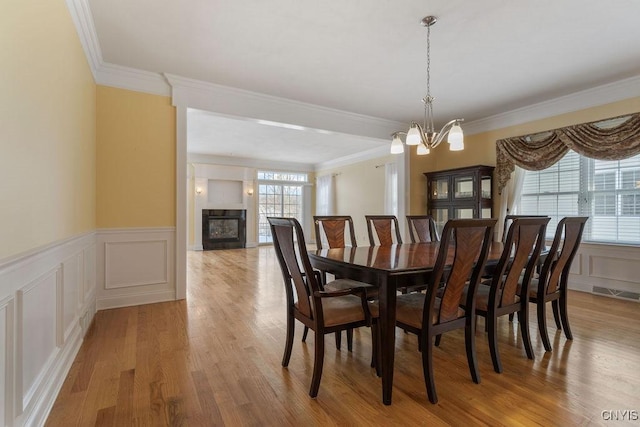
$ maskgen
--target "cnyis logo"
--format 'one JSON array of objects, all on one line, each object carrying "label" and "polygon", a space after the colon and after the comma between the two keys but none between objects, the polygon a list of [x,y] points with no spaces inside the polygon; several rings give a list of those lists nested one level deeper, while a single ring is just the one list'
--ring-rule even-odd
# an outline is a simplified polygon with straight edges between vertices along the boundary
[{"label": "cnyis logo", "polygon": [[601,414],[603,420],[608,421],[638,421],[640,418],[637,410],[632,410],[626,409],[624,410],[603,410]]}]

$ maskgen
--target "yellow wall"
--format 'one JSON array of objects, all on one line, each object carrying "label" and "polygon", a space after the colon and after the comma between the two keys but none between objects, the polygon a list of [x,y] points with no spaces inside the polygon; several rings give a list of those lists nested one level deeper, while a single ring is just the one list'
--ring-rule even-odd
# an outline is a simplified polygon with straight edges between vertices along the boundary
[{"label": "yellow wall", "polygon": [[175,110],[169,97],[158,96],[108,87],[97,86],[96,132],[97,146],[97,205],[96,223],[98,228],[155,227],[175,226],[176,174],[176,127]]},{"label": "yellow wall", "polygon": [[64,0],[39,1],[35,0],[3,0],[0,4],[0,209],[0,259],[95,229],[95,83]]},{"label": "yellow wall", "polygon": [[[571,125],[599,120],[640,111],[640,97],[639,97],[548,118],[505,128],[468,136],[465,135],[465,151],[455,152],[448,151],[445,143],[426,156],[418,156],[412,151],[410,166],[411,174],[410,212],[414,214],[426,213],[426,180],[422,173],[432,171],[482,164],[496,166],[495,142],[499,139],[529,134]],[[494,181],[494,217],[498,216],[499,198]]]},{"label": "yellow wall", "polygon": [[369,246],[366,224],[364,219],[364,215],[377,215],[384,214],[385,163],[397,161],[393,154],[381,158],[364,161],[359,163],[318,172],[315,176],[322,176],[332,173],[336,173],[336,200],[335,215],[352,215],[358,245]]}]

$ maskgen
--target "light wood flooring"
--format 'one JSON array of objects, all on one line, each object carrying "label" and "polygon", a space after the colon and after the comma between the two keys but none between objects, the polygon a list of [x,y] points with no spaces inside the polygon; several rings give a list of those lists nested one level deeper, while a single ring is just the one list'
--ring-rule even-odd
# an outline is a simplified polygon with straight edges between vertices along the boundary
[{"label": "light wood flooring", "polygon": [[500,375],[493,371],[482,319],[476,336],[481,382],[474,385],[468,372],[462,331],[444,334],[440,348],[435,350],[434,365],[439,404],[433,405],[427,400],[416,336],[397,332],[393,405],[382,405],[380,380],[370,367],[371,335],[366,327],[355,332],[353,352],[336,350],[332,336],[326,336],[324,372],[317,399],[308,398],[313,360],[313,333],[305,343],[300,342],[302,328],[299,323],[289,368],[280,367],[285,337],[284,286],[273,248],[196,252],[188,253],[188,300],[99,311],[50,413],[47,426],[171,426],[257,425],[274,426],[349,425],[621,425],[603,419],[603,410],[640,410],[640,304],[577,292],[570,293],[569,316],[575,340],[569,341],[556,329],[551,315],[548,320],[554,352],[545,354],[535,323],[535,309],[531,315],[531,331],[536,359],[529,361],[520,342],[517,323],[500,319],[500,349],[504,370]]}]

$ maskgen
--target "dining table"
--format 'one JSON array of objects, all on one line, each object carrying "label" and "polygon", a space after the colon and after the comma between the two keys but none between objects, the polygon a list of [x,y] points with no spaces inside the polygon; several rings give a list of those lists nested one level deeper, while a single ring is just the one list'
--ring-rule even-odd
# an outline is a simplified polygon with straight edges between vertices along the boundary
[{"label": "dining table", "polygon": [[[341,278],[346,278],[367,283],[378,288],[379,306],[379,323],[381,352],[380,359],[380,366],[382,385],[382,400],[385,405],[390,405],[392,401],[396,330],[396,296],[399,288],[426,285],[438,254],[439,242],[413,243],[397,244],[386,246],[365,246],[310,250],[309,257],[313,267]],[[502,253],[503,247],[502,242],[491,242],[487,264],[496,264]],[[453,263],[453,248],[450,248],[447,264]]]}]

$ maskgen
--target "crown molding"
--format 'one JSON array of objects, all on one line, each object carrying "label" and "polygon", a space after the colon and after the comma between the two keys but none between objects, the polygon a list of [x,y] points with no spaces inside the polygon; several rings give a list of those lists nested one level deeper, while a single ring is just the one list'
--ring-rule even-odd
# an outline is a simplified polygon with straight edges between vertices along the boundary
[{"label": "crown molding", "polygon": [[292,124],[309,128],[323,130],[386,140],[395,130],[407,127],[404,123],[364,115],[274,96],[187,78],[169,74],[163,74],[172,88],[172,98],[174,106],[184,106],[213,112],[232,117],[246,118],[258,120],[267,120],[281,123]]},{"label": "crown molding", "polygon": [[388,146],[379,147],[343,157],[325,162],[315,164],[315,171],[317,172],[346,166],[357,163],[390,155],[390,142]]},{"label": "crown molding", "polygon": [[102,63],[102,55],[88,0],[66,0],[67,7],[69,11],[77,32],[90,68],[96,81],[97,71]]},{"label": "crown molding", "polygon": [[467,123],[463,126],[465,133],[470,135],[517,125],[602,105],[640,96],[640,75],[577,92],[528,106]]},{"label": "crown molding", "polygon": [[[65,0],[96,83],[130,90],[172,97],[173,104],[215,112],[236,117],[268,120],[387,140],[395,130],[407,128],[406,123],[368,116],[321,106],[173,75],[145,71],[104,62],[98,40],[88,0]],[[640,75],[625,79],[470,122],[464,122],[464,132],[470,135],[525,123],[640,96]]]},{"label": "crown molding", "polygon": [[234,166],[248,168],[302,172],[314,172],[314,164],[288,162],[274,161],[237,157],[222,156],[199,153],[187,153],[187,163],[193,163],[212,164],[226,166]]},{"label": "crown molding", "polygon": [[152,94],[166,96],[171,96],[171,88],[162,74],[106,63],[102,63],[98,69],[95,78],[97,84]]},{"label": "crown molding", "polygon": [[171,92],[169,85],[161,74],[108,63],[104,62],[88,0],[66,0],[67,7],[73,21],[90,68],[96,84],[165,96],[169,96]]}]

